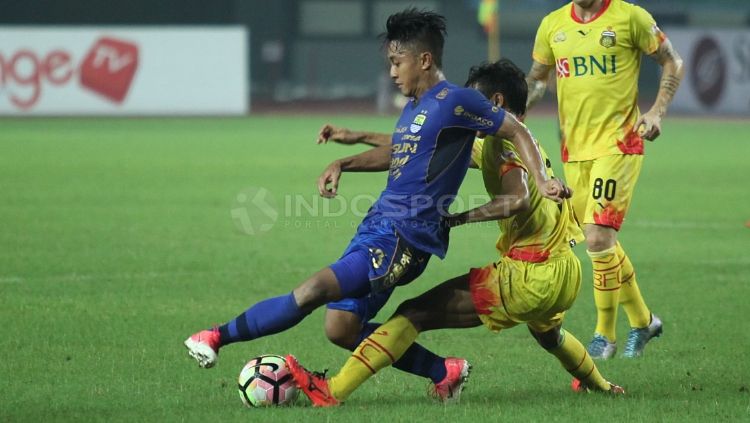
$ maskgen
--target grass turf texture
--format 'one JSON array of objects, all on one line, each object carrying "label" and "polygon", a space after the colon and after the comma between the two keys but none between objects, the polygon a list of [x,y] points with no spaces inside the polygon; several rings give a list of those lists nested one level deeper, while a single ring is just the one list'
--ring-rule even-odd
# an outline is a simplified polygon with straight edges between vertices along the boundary
[{"label": "grass turf texture", "polygon": [[[524,327],[494,335],[483,328],[425,333],[420,341],[438,353],[465,356],[475,365],[472,378],[459,406],[444,407],[426,400],[426,381],[389,368],[363,386],[343,408],[323,411],[302,405],[285,409],[244,409],[237,394],[236,378],[246,360],[264,353],[294,353],[310,367],[338,369],[349,354],[326,341],[321,310],[287,333],[225,348],[217,368],[202,371],[186,354],[181,342],[194,331],[231,318],[257,300],[287,292],[313,272],[335,260],[350,240],[359,219],[349,212],[326,219],[304,213],[298,218],[285,216],[285,195],[300,194],[313,204],[316,178],[330,159],[360,151],[360,147],[318,146],[313,141],[323,117],[261,117],[245,119],[104,120],[100,119],[0,120],[0,246],[0,317],[3,329],[0,339],[0,421],[71,420],[305,421],[310,420],[370,421],[595,420],[737,420],[750,418],[750,343],[746,325],[750,230],[743,225],[750,215],[746,186],[749,123],[667,119],[662,137],[649,149],[634,202],[620,238],[636,266],[645,299],[665,322],[665,335],[648,346],[644,359],[629,361],[620,358],[599,364],[606,377],[626,387],[629,396],[615,399],[571,393],[568,376],[554,359],[536,346]],[[387,318],[398,303],[447,278],[495,259],[493,225],[477,225],[454,230],[447,260],[434,259],[421,279],[398,290],[378,319]],[[272,230],[257,236],[246,236],[230,213],[237,208],[237,196],[252,187],[265,187],[276,199],[281,214]],[[586,344],[594,328],[590,267],[582,245],[576,249],[584,264],[584,283],[577,303],[569,313],[565,326]],[[344,174],[339,188],[341,196],[376,195],[385,183],[385,174]],[[553,119],[535,117],[528,124],[554,157],[558,157]],[[390,131],[394,118],[339,117],[334,123],[371,130]],[[460,192],[464,195],[483,193],[479,172],[471,172]],[[627,336],[627,321],[621,310],[618,331],[621,344]]]}]

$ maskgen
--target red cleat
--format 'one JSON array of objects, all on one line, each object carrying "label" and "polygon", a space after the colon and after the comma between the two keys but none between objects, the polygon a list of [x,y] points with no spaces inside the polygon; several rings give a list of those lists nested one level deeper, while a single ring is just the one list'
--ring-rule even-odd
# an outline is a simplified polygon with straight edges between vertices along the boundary
[{"label": "red cleat", "polygon": [[214,328],[211,330],[204,330],[197,333],[188,338],[184,343],[188,350],[189,355],[195,359],[201,368],[209,368],[214,366],[218,358],[218,353],[220,346],[220,336],[218,328]]},{"label": "red cleat", "polygon": [[442,381],[436,384],[429,386],[429,395],[434,398],[442,402],[459,402],[461,393],[465,387],[471,370],[471,366],[466,359],[451,357],[445,358],[446,376]]},{"label": "red cleat", "polygon": [[316,372],[312,372],[303,367],[293,355],[287,355],[285,358],[288,368],[297,386],[311,401],[315,407],[330,407],[339,405],[340,403],[330,392],[328,381],[323,374]]},{"label": "red cleat", "polygon": [[600,392],[609,394],[614,396],[623,395],[625,394],[625,390],[620,386],[607,382],[611,388],[607,391],[603,391],[599,389],[589,387],[576,378],[574,378],[571,383],[571,387],[574,392],[584,392],[588,393],[593,391],[594,392]]}]

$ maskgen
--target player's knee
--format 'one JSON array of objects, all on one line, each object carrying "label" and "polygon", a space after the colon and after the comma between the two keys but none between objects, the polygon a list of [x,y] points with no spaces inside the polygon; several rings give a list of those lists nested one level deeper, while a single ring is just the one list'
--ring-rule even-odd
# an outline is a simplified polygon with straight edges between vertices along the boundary
[{"label": "player's knee", "polygon": [[320,306],[329,302],[340,299],[336,295],[336,287],[332,286],[330,282],[317,277],[313,277],[302,284],[293,291],[294,296],[298,306],[305,311],[311,311]]},{"label": "player's knee", "polygon": [[536,332],[530,328],[529,329],[531,334],[542,348],[548,351],[558,347],[560,345],[561,339],[560,328],[554,328],[546,332]]},{"label": "player's knee", "polygon": [[588,225],[586,229],[586,240],[588,251],[604,251],[614,246],[616,242],[616,232],[614,229],[597,225]]},{"label": "player's knee", "polygon": [[325,332],[328,339],[334,344],[348,350],[352,350],[357,346],[361,330],[361,323],[359,317],[353,313],[340,310],[331,309],[327,309],[325,319]]},{"label": "player's knee", "polygon": [[340,347],[351,351],[356,347],[359,333],[358,331],[352,331],[347,327],[335,325],[329,325],[327,322],[325,329],[325,333],[330,342]]}]

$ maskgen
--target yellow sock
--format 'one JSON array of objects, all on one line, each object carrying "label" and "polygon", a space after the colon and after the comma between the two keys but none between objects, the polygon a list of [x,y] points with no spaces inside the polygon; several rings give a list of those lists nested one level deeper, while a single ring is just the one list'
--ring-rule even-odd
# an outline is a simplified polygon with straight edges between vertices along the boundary
[{"label": "yellow sock", "polygon": [[610,389],[609,383],[603,377],[598,370],[593,360],[579,340],[571,334],[561,330],[562,341],[560,345],[550,351],[561,363],[568,372],[587,386],[591,388],[606,390]]},{"label": "yellow sock", "polygon": [[630,326],[636,328],[642,328],[648,326],[650,322],[651,314],[643,299],[638,286],[634,269],[630,260],[619,242],[616,245],[617,254],[622,262],[620,280],[622,284],[620,291],[620,303],[627,314]]},{"label": "yellow sock", "polygon": [[378,371],[392,364],[401,357],[418,336],[418,332],[408,319],[402,316],[395,316],[379,327],[368,337],[361,342],[339,372],[328,381],[330,392],[338,401],[343,401],[364,382]]},{"label": "yellow sock", "polygon": [[586,251],[592,260],[593,273],[594,295],[595,304],[597,309],[597,322],[595,332],[603,335],[608,338],[610,342],[615,342],[616,338],[616,326],[617,308],[619,303],[620,275],[621,261],[616,252],[616,247],[612,247],[608,249],[598,252]]}]

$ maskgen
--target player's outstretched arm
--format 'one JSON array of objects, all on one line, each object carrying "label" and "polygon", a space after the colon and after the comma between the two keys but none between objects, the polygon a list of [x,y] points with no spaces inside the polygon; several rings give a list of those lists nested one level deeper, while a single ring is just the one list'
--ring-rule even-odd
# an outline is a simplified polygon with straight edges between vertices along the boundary
[{"label": "player's outstretched arm", "polygon": [[375,146],[391,145],[391,134],[359,131],[353,131],[347,128],[338,127],[330,124],[326,124],[320,129],[317,139],[317,144],[324,144],[332,141],[341,144],[351,145],[356,144],[365,144]]},{"label": "player's outstretched arm", "polygon": [[526,171],[521,168],[515,168],[502,175],[502,195],[497,196],[489,202],[476,208],[450,216],[446,219],[449,226],[453,227],[465,224],[479,222],[497,220],[509,217],[528,209],[530,204],[527,176]]},{"label": "player's outstretched arm", "polygon": [[650,110],[641,116],[636,123],[639,135],[648,140],[653,141],[661,134],[661,120],[667,112],[668,107],[671,103],[684,75],[683,60],[673,47],[669,39],[665,39],[660,45],[656,52],[649,56],[659,63],[662,68],[662,73],[659,90],[655,101]]},{"label": "player's outstretched arm", "polygon": [[564,199],[570,197],[571,193],[569,189],[557,179],[551,178],[547,175],[545,166],[536,142],[527,128],[520,124],[512,114],[507,113],[503,122],[497,133],[497,136],[511,141],[517,149],[522,161],[527,167],[529,172],[534,179],[539,190],[542,195],[559,203]]},{"label": "player's outstretched arm", "polygon": [[543,64],[534,60],[532,66],[526,78],[528,89],[527,106],[527,110],[533,107],[538,101],[542,99],[546,91],[549,78],[552,68],[552,66]]},{"label": "player's outstretched arm", "polygon": [[388,170],[390,166],[391,149],[390,145],[376,147],[356,155],[351,156],[337,160],[328,165],[318,180],[318,187],[320,195],[327,198],[332,198],[336,196],[341,175],[342,172],[371,172]]}]

